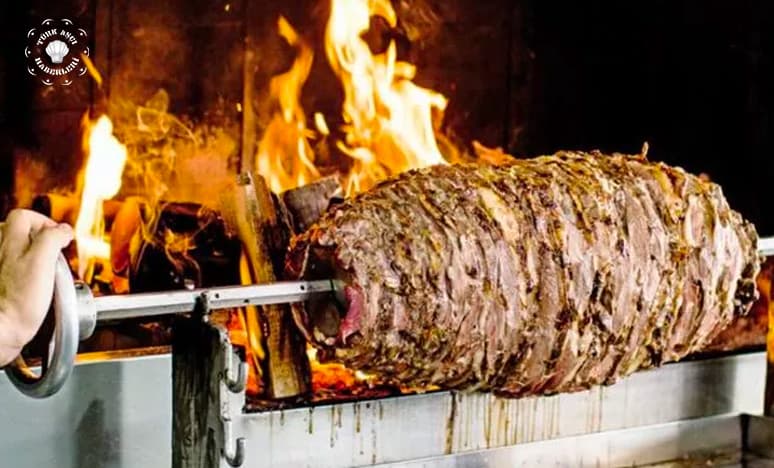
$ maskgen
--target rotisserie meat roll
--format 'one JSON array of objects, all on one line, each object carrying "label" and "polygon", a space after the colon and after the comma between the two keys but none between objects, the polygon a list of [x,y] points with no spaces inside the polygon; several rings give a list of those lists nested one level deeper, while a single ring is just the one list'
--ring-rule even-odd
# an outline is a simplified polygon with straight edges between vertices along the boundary
[{"label": "rotisserie meat roll", "polygon": [[746,313],[756,296],[755,277],[759,269],[756,229],[728,206],[720,187],[676,168],[635,156],[566,152],[502,165],[449,165],[411,171],[384,183],[331,209],[317,224],[293,240],[286,264],[289,277],[311,279],[337,277],[345,284],[343,301],[320,301],[295,310],[295,321],[321,354],[353,368],[378,375],[383,381],[403,386],[480,389],[511,397],[579,390],[598,384],[608,384],[637,370],[680,359],[708,344],[736,315]]}]

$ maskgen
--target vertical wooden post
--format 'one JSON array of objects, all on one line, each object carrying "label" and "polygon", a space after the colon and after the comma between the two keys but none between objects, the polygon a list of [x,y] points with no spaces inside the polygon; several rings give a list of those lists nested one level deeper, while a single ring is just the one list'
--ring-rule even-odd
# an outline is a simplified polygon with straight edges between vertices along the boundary
[{"label": "vertical wooden post", "polygon": [[172,464],[173,468],[185,468],[218,467],[224,434],[219,419],[220,380],[216,377],[223,371],[217,331],[196,319],[179,318],[175,321],[172,351],[173,395],[173,419]]},{"label": "vertical wooden post", "polygon": [[289,212],[294,222],[296,232],[300,233],[305,231],[320,218],[327,209],[332,199],[337,196],[343,196],[343,189],[338,178],[334,176],[330,176],[298,188],[289,190],[282,193],[281,197]]},{"label": "vertical wooden post", "polygon": [[244,50],[242,88],[241,141],[241,147],[239,167],[240,172],[250,173],[254,170],[253,165],[257,144],[257,121],[254,106],[255,82],[255,72],[258,66],[255,48],[256,44],[255,35],[262,30],[258,25],[261,17],[257,7],[257,0],[245,0],[244,8],[245,12],[244,19]]},{"label": "vertical wooden post", "polygon": [[[246,381],[246,371],[242,361],[234,373],[234,353],[224,325],[227,314],[217,313],[203,315],[203,309],[201,314],[195,311],[192,318],[178,318],[175,323],[173,345],[173,425],[172,458],[174,468],[212,468],[222,466],[240,467],[244,460],[246,448],[244,438],[233,439],[232,417],[241,413],[244,402],[244,393]],[[206,309],[207,298],[203,294],[199,307]],[[238,407],[232,411],[232,405]]]},{"label": "vertical wooden post", "polygon": [[[278,255],[284,257],[284,248],[277,252],[272,252],[273,240],[282,236],[276,231],[290,229],[279,220],[270,191],[261,177],[245,173],[239,176],[232,200],[228,201],[224,207],[224,214],[236,228],[247,256],[252,278],[258,284],[277,281],[279,275],[275,270],[273,259]],[[263,374],[266,387],[266,397],[273,399],[285,399],[297,397],[308,393],[310,389],[310,373],[303,340],[296,331],[288,304],[261,307],[262,341],[267,355],[264,364]],[[248,317],[247,323],[257,323],[258,317]],[[254,326],[248,328],[248,334],[257,332]]]},{"label": "vertical wooden post", "polygon": [[[103,78],[102,85],[102,90],[97,90],[97,83],[92,83],[92,103],[97,104],[100,100],[109,95],[109,89],[111,72],[110,49],[112,30],[112,20],[113,0],[96,0],[95,13],[95,23],[93,37],[93,41],[95,45],[92,57],[93,63]],[[100,104],[104,106],[105,102]]]}]

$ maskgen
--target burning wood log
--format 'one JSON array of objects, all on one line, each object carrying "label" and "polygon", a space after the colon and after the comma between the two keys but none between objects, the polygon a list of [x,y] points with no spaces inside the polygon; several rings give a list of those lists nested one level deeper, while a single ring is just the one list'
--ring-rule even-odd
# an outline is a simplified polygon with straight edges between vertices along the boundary
[{"label": "burning wood log", "polygon": [[[248,173],[240,175],[233,197],[224,211],[235,226],[242,241],[253,281],[260,284],[277,280],[273,258],[280,257],[286,248],[277,249],[277,244],[287,237],[288,226],[282,223],[273,199],[263,179],[259,176],[254,178]],[[297,335],[288,305],[265,307],[261,308],[262,324],[254,309],[248,308],[246,314],[248,340],[254,342],[256,333],[263,332],[262,338],[267,354],[263,367],[266,386],[266,396],[272,399],[287,399],[309,393],[309,373],[303,338]]]},{"label": "burning wood log", "polygon": [[292,216],[294,223],[294,231],[298,233],[306,231],[313,224],[317,221],[328,208],[332,199],[343,194],[343,189],[337,177],[328,177],[312,183],[295,189],[284,192],[281,197],[288,210]]},{"label": "burning wood log", "polygon": [[[77,219],[80,200],[73,196],[49,193],[36,196],[33,200],[31,207],[32,210],[49,217],[58,222],[65,222],[74,226]],[[123,202],[119,200],[105,200],[103,203],[103,210],[106,223],[111,222],[121,208]]]},{"label": "burning wood log", "polygon": [[129,275],[130,289],[134,293],[188,288],[233,285],[239,283],[239,262],[241,247],[239,240],[229,234],[221,216],[213,210],[195,203],[166,203],[156,213],[145,211],[142,216],[148,228],[136,231],[131,244],[138,246],[131,249],[131,263]]},{"label": "burning wood log", "polygon": [[[68,195],[50,193],[38,195],[34,198],[30,207],[34,211],[49,217],[58,222],[64,222],[76,227],[80,208],[80,200],[73,195]],[[99,289],[109,292],[111,287],[108,283],[112,281],[113,277],[107,265],[107,253],[104,253],[104,257],[97,255],[90,259],[87,266],[82,269],[80,263],[81,259],[78,255],[79,249],[93,247],[88,241],[85,246],[80,242],[85,240],[76,236],[76,241],[65,249],[65,253],[72,263],[73,268],[83,274],[80,278],[92,285],[99,283]],[[115,218],[127,202],[120,200],[103,200],[101,204],[102,226],[111,227]],[[99,256],[105,262],[97,261]],[[97,276],[96,272],[101,272]]]},{"label": "burning wood log", "polygon": [[129,292],[129,270],[131,263],[131,245],[133,240],[142,227],[142,215],[143,205],[139,198],[130,197],[126,199],[122,206],[117,213],[114,219],[110,234],[110,257],[113,276],[112,285],[114,293],[120,294]]}]

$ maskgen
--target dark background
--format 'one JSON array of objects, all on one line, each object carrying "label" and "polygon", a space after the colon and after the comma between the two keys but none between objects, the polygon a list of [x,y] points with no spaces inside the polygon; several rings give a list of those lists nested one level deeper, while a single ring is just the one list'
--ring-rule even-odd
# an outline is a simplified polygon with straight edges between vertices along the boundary
[{"label": "dark background", "polygon": [[537,90],[532,108],[530,140],[526,145],[529,152],[545,152],[560,148],[593,148],[633,151],[646,139],[651,146],[651,158],[679,165],[694,173],[705,172],[722,186],[732,206],[755,222],[761,235],[774,235],[774,217],[769,211],[769,188],[774,176],[774,67],[774,1],[615,1],[581,2],[535,0],[532,26],[538,76],[534,80]]},{"label": "dark background", "polygon": [[[418,82],[443,92],[451,101],[443,128],[461,141],[479,140],[490,146],[501,146],[517,155],[538,155],[561,149],[597,149],[634,153],[647,140],[651,158],[679,165],[694,173],[704,172],[721,185],[733,206],[754,222],[762,235],[774,235],[774,218],[767,213],[769,184],[774,178],[774,130],[771,117],[774,109],[774,1],[666,0],[637,1],[479,0],[405,0],[396,3],[401,20],[402,51],[419,66]],[[163,86],[170,94],[173,110],[200,119],[217,118],[248,148],[255,136],[243,131],[244,121],[262,123],[268,79],[289,65],[288,50],[276,36],[276,16],[283,14],[316,45],[315,78],[306,85],[303,104],[307,110],[334,108],[339,89],[325,72],[320,41],[326,13],[325,1],[193,0],[64,0],[0,2],[0,212],[12,205],[13,168],[32,160],[51,167],[49,180],[39,190],[64,186],[78,173],[78,123],[83,111],[98,100],[93,83],[84,79],[67,89],[47,89],[25,73],[23,51],[26,31],[45,17],[70,17],[90,32],[95,62],[106,79],[105,95],[143,101]],[[243,115],[233,111],[233,101],[252,101]]]}]

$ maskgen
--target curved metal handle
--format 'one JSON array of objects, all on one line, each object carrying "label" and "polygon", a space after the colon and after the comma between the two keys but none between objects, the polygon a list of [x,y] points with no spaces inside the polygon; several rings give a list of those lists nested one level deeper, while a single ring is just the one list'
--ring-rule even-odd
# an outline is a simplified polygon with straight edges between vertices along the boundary
[{"label": "curved metal handle", "polygon": [[96,310],[88,288],[76,288],[69,266],[64,256],[61,253],[56,263],[53,300],[55,327],[47,362],[43,363],[40,376],[33,372],[26,364],[21,356],[6,368],[6,373],[13,385],[26,395],[35,398],[45,398],[54,394],[63,386],[72,371],[79,342],[83,335],[88,336],[92,333],[96,320]]}]

